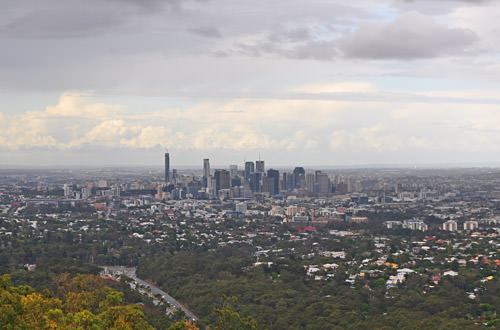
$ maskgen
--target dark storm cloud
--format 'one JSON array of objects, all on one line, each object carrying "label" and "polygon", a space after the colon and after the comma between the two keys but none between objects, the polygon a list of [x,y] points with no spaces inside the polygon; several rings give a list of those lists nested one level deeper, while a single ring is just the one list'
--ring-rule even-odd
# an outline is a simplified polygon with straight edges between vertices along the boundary
[{"label": "dark storm cloud", "polygon": [[478,39],[475,33],[466,29],[452,28],[436,23],[432,18],[416,12],[410,12],[397,17],[394,21],[387,23],[368,23],[361,25],[359,29],[343,37],[339,42],[339,47],[345,56],[355,58],[380,59],[405,59],[428,58],[451,55],[462,55],[466,53],[471,45]]}]

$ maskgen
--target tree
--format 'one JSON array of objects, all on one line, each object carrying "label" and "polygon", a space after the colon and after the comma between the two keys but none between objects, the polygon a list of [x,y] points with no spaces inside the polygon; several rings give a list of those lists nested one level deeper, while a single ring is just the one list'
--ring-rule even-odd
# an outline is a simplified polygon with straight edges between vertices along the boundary
[{"label": "tree", "polygon": [[222,307],[214,310],[216,321],[215,325],[211,326],[216,330],[252,330],[257,329],[257,325],[254,319],[250,316],[245,319],[240,316],[240,314],[232,309],[232,304],[234,304],[238,301],[236,297],[228,297],[224,295],[223,296],[224,301]]},{"label": "tree", "polygon": [[169,330],[199,330],[195,323],[185,320],[181,321],[180,321],[173,324],[167,329]]},{"label": "tree", "polygon": [[140,305],[123,305],[123,294],[104,285],[104,281],[96,276],[87,275],[85,276],[78,276],[72,279],[66,276],[58,277],[59,290],[57,290],[59,297],[54,297],[52,293],[44,294],[36,292],[28,286],[13,287],[8,276],[0,276],[0,329],[65,329],[69,328],[90,329],[99,329],[106,328],[139,330],[146,329],[153,329],[147,322]]}]

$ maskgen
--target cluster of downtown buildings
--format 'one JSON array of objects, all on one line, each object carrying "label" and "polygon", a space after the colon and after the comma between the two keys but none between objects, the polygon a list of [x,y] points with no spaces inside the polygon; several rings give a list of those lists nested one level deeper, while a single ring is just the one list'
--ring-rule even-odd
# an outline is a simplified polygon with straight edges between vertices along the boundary
[{"label": "cluster of downtown buildings", "polygon": [[13,170],[0,172],[0,214],[22,214],[25,208],[53,207],[52,211],[87,208],[99,212],[99,216],[109,219],[120,213],[138,209],[210,220],[223,220],[229,217],[271,217],[303,227],[324,225],[333,222],[366,223],[383,223],[385,228],[390,230],[405,229],[424,231],[436,229],[450,231],[473,231],[494,226],[499,222],[500,188],[500,176],[495,169],[326,169],[318,170],[299,167],[284,169],[266,169],[264,161],[246,161],[243,166],[231,165],[226,168],[211,169],[210,160],[204,159],[200,167],[180,170],[170,169],[170,154],[165,153],[165,168],[160,170],[123,168],[31,171]]},{"label": "cluster of downtown buildings", "polygon": [[287,196],[291,194],[301,196],[330,196],[334,193],[343,194],[350,192],[358,192],[362,189],[359,181],[353,182],[348,178],[337,176],[332,180],[328,174],[319,170],[308,174],[303,167],[296,167],[291,171],[281,171],[271,168],[266,170],[264,160],[246,161],[243,168],[239,170],[238,165],[230,165],[228,169],[211,169],[209,159],[203,159],[203,171],[201,177],[193,176],[189,178],[180,176],[176,169],[170,170],[170,154],[165,152],[165,171],[164,182],[158,186],[157,199],[182,199],[186,198],[207,199],[222,199],[235,198],[244,199]]}]

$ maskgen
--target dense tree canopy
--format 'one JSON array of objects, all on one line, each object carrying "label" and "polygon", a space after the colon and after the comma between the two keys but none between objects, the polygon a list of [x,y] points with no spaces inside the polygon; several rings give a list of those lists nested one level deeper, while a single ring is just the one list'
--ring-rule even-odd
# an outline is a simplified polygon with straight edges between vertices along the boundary
[{"label": "dense tree canopy", "polygon": [[81,275],[71,278],[66,274],[56,277],[57,287],[56,292],[47,291],[43,293],[35,292],[30,286],[13,286],[9,275],[3,275],[0,279],[0,328],[5,329],[133,329],[141,330],[146,329],[153,329],[147,322],[141,307],[136,304],[124,305],[123,300],[123,293],[116,291],[105,285],[104,281],[98,277],[90,275]]}]

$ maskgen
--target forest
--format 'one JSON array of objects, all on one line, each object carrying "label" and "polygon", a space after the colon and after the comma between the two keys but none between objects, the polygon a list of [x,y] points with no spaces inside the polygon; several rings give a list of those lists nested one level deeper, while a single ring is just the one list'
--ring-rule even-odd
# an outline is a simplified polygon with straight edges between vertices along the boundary
[{"label": "forest", "polygon": [[148,323],[140,306],[136,304],[124,304],[123,293],[106,286],[103,280],[93,275],[80,275],[70,278],[68,273],[58,275],[53,279],[55,290],[51,291],[47,289],[38,292],[28,285],[14,286],[9,275],[3,275],[0,279],[0,328],[5,329],[138,329],[154,329]]},{"label": "forest", "polygon": [[210,324],[215,316],[210,311],[220,303],[222,295],[238,297],[235,308],[244,316],[252,316],[262,329],[477,329],[483,326],[498,328],[497,309],[500,304],[500,282],[496,280],[488,282],[480,299],[472,300],[466,294],[474,285],[472,272],[463,276],[444,278],[432,292],[421,292],[422,280],[418,275],[410,276],[404,284],[387,292],[384,281],[373,281],[368,285],[351,287],[344,284],[345,277],[341,275],[325,282],[312,281],[306,278],[304,270],[296,259],[281,259],[281,263],[246,269],[250,256],[246,248],[228,248],[210,252],[183,252],[167,258],[160,256],[143,261],[139,267],[139,275],[150,279],[162,287],[168,288],[175,297],[189,303],[189,307],[199,313],[201,325]]}]

